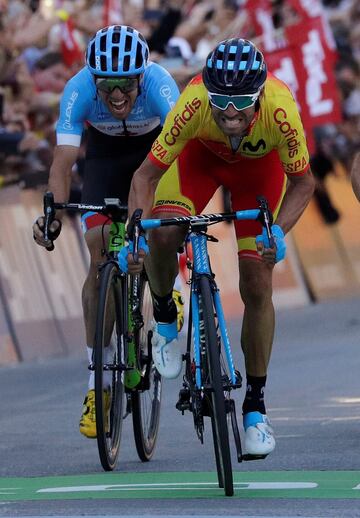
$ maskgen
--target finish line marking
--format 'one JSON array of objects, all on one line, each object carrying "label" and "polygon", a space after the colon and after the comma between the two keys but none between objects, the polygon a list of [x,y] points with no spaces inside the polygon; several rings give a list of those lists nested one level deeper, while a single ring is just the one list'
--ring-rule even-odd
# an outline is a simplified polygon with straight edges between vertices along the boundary
[{"label": "finish line marking", "polygon": [[[134,473],[112,472],[88,475],[23,478],[0,478],[0,502],[8,501],[92,499],[128,499],[151,498],[164,499],[213,498],[225,498],[223,489],[219,488],[215,473],[180,472],[158,473]],[[356,499],[360,498],[360,471],[344,471],[242,472],[236,471],[234,475],[234,498],[290,498]]]},{"label": "finish line marking", "polygon": [[[157,490],[161,491],[166,490],[177,490],[181,491],[186,490],[193,490],[195,487],[201,490],[212,489],[219,486],[217,482],[195,482],[191,483],[183,482],[173,483],[163,483],[133,484],[109,485],[67,487],[60,487],[41,489],[36,492],[39,493],[61,493],[91,491],[118,491],[139,490],[143,491],[150,490]],[[252,489],[256,490],[281,489],[311,489],[319,485],[315,483],[291,482],[257,482],[246,482],[242,483],[234,482],[234,489]]]}]

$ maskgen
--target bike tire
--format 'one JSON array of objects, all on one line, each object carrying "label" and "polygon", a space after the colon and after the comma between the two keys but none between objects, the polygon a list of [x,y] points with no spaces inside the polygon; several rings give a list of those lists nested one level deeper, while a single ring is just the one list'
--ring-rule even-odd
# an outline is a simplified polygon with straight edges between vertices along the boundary
[{"label": "bike tire", "polygon": [[152,301],[149,285],[145,275],[141,279],[140,298],[140,308],[144,324],[142,328],[135,332],[134,336],[136,348],[139,354],[139,365],[145,375],[143,379],[143,386],[134,390],[131,394],[134,438],[138,455],[141,461],[146,462],[151,460],[155,450],[159,428],[162,389],[161,376],[156,369],[152,360],[151,347],[151,328],[153,316]]},{"label": "bike tire", "polygon": [[207,362],[209,378],[211,388],[209,396],[209,401],[214,447],[218,477],[219,487],[223,487],[226,496],[232,496],[234,492],[233,485],[233,478],[229,440],[225,400],[221,372],[219,347],[215,321],[213,301],[209,277],[201,276],[199,281],[200,287],[202,314],[203,319],[207,353]]},{"label": "bike tire", "polygon": [[[125,401],[124,378],[123,368],[126,355],[126,341],[124,337],[125,331],[123,321],[122,281],[116,264],[110,262],[105,265],[101,271],[95,338],[94,356],[95,372],[95,399],[97,443],[101,463],[105,471],[112,471],[116,466],[119,452]],[[110,408],[108,412],[106,408],[107,404],[103,386],[104,366],[106,360],[113,368],[110,390]],[[112,360],[107,359],[104,353],[110,342],[113,349]]]}]

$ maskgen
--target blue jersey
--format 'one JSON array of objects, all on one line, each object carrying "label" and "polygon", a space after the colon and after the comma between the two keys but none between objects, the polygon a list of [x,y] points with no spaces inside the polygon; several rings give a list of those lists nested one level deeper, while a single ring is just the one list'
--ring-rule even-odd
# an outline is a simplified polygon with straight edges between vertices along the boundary
[{"label": "blue jersey", "polygon": [[69,80],[65,87],[60,104],[60,115],[56,127],[57,145],[70,145],[79,147],[85,122],[102,133],[112,136],[139,136],[149,133],[159,126],[163,126],[166,116],[175,104],[179,96],[179,90],[173,78],[162,66],[150,62],[144,73],[140,88],[140,92],[130,113],[125,121],[117,119],[112,115],[97,93],[94,78],[86,66]]}]

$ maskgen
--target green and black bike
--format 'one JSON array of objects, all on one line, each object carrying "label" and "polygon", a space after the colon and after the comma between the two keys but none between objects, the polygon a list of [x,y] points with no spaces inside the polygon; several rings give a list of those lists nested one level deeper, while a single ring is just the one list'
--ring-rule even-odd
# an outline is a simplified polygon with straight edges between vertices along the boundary
[{"label": "green and black bike", "polygon": [[[152,358],[151,340],[152,336],[151,325],[153,314],[152,301],[146,273],[130,276],[120,270],[117,254],[126,243],[126,234],[127,206],[121,205],[119,199],[107,198],[102,206],[84,204],[64,203],[54,203],[52,192],[47,192],[44,197],[44,212],[45,216],[44,235],[46,240],[49,235],[49,227],[55,216],[56,210],[66,210],[84,212],[91,211],[105,214],[111,221],[108,242],[104,224],[102,229],[104,261],[98,268],[99,289],[95,339],[93,357],[89,369],[95,371],[95,397],[97,441],[100,459],[104,470],[113,470],[116,466],[120,444],[123,419],[131,413],[133,423],[134,437],[139,458],[143,461],[149,461],[154,453],[159,427],[161,396],[161,377],[154,366]],[[104,373],[111,371],[111,386],[105,386],[103,381]]]}]

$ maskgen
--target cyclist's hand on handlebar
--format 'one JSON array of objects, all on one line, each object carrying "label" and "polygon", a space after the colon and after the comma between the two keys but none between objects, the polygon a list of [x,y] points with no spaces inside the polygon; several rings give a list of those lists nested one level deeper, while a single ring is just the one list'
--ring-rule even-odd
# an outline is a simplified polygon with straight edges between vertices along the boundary
[{"label": "cyclist's hand on handlebar", "polygon": [[46,218],[42,217],[37,218],[32,227],[33,231],[33,237],[36,243],[41,246],[48,248],[52,243],[59,235],[61,231],[62,225],[60,220],[56,219],[50,224],[49,231],[49,239],[47,240],[44,239],[44,229],[45,219]]},{"label": "cyclist's hand on handlebar", "polygon": [[139,241],[138,260],[136,263],[133,256],[134,246],[131,240],[128,245],[123,247],[120,252],[118,257],[120,269],[125,273],[136,274],[141,273],[146,255],[149,253],[149,248],[147,244],[146,240],[144,236],[140,236]]},{"label": "cyclist's hand on handlebar", "polygon": [[270,245],[267,233],[265,228],[263,228],[262,234],[256,237],[256,242],[258,254],[261,255],[264,261],[270,264],[274,264],[280,261],[285,258],[286,252],[286,245],[284,233],[279,225],[272,225],[271,228],[272,234],[274,238],[275,243],[275,247],[271,248]]}]

